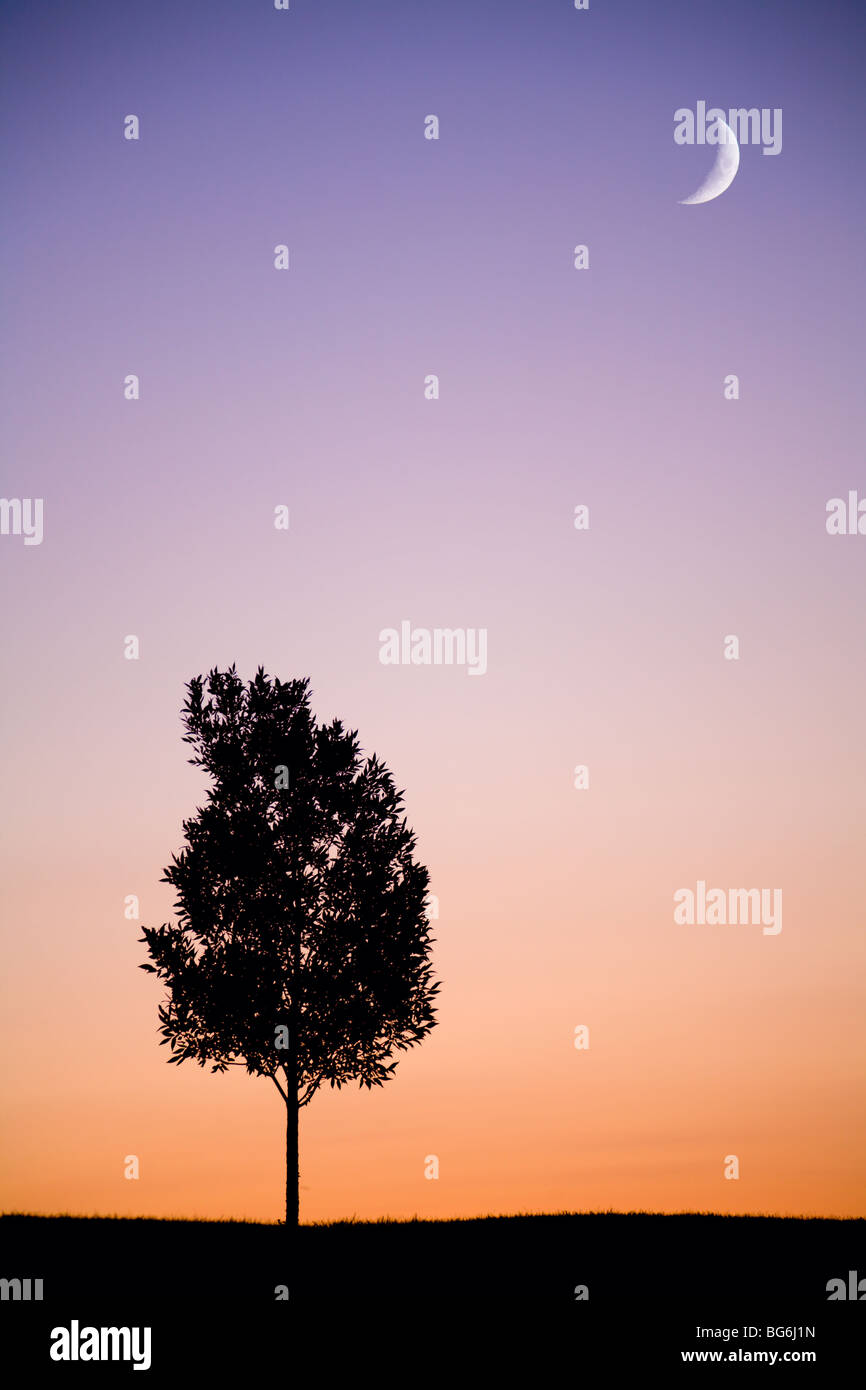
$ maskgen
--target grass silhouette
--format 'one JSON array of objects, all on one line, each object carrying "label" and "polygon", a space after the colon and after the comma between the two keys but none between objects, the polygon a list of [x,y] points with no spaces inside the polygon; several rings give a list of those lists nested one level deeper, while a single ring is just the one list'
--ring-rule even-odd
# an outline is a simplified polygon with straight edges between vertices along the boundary
[{"label": "grass silhouette", "polygon": [[449,1220],[341,1220],[300,1226],[297,1268],[293,1268],[282,1223],[147,1217],[5,1214],[0,1220],[4,1277],[43,1278],[45,1304],[67,1305],[71,1295],[107,1299],[121,1288],[126,1297],[149,1301],[172,1300],[182,1280],[185,1300],[211,1303],[224,1297],[259,1305],[275,1302],[275,1288],[286,1285],[291,1300],[423,1301],[540,1299],[574,1303],[576,1287],[585,1285],[592,1303],[670,1303],[696,1297],[724,1302],[744,1299],[770,1304],[793,1299],[800,1307],[825,1305],[827,1282],[857,1268],[866,1276],[866,1219],[686,1213],[608,1212],[497,1215]]}]

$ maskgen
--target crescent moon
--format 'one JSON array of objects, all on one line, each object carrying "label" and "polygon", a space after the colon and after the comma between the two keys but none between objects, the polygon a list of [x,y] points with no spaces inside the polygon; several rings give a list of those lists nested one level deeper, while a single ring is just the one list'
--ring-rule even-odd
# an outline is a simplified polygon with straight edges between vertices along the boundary
[{"label": "crescent moon", "polygon": [[706,179],[691,196],[678,201],[682,204],[695,204],[707,202],[717,197],[730,186],[738,170],[740,159],[740,150],[734,133],[726,123],[722,122],[722,137],[717,149],[716,159]]}]

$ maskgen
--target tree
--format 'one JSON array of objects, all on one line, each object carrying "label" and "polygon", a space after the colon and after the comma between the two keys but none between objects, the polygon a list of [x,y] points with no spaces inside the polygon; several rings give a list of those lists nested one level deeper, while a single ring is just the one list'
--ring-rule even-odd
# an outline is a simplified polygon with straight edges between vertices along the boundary
[{"label": "tree", "polygon": [[298,1227],[299,1115],[323,1083],[339,1088],[353,1081],[369,1088],[383,1085],[397,1067],[392,1054],[418,1043],[436,1023],[426,903],[429,875],[413,858],[416,840],[403,815],[403,797],[377,756],[362,758],[357,734],[338,721],[318,726],[311,711],[308,679],[271,680],[262,669],[245,685],[232,667],[190,680],[182,716],[194,766],[203,768],[211,779],[206,805],[182,825],[186,842],[161,879],[175,887],[177,922],[142,930],[151,962],[140,967],[164,980],[169,994],[159,1008],[161,1045],[169,1044],[172,1064],[191,1059],[220,1073],[233,1064],[272,1081],[286,1104],[286,1225]]}]

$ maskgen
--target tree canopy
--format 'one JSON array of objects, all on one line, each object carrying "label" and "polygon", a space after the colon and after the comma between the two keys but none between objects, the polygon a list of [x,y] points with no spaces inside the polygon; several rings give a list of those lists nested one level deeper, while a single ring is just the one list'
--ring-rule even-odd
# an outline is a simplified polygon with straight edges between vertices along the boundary
[{"label": "tree canopy", "polygon": [[142,930],[151,962],[140,967],[163,980],[169,993],[159,1009],[160,1031],[177,1064],[190,1058],[219,1072],[234,1064],[273,1080],[288,1104],[307,1105],[322,1084],[381,1086],[395,1070],[394,1053],[420,1042],[436,1022],[427,913],[428,871],[414,859],[415,836],[406,823],[402,798],[386,766],[375,756],[362,757],[358,736],[338,720],[319,726],[311,711],[308,679],[272,680],[261,669],[245,684],[234,667],[190,680],[182,714],[193,765],[204,769],[210,780],[206,801],[183,826],[186,842],[162,876],[176,891],[176,922]]}]

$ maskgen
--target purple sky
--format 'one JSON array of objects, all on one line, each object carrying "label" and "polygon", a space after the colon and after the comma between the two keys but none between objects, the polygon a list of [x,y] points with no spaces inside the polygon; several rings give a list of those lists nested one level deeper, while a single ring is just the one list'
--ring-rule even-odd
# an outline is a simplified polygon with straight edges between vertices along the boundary
[{"label": "purple sky", "polygon": [[[812,1005],[807,984],[829,971],[820,1007],[840,1011],[862,929],[850,829],[863,812],[864,538],[827,536],[825,502],[866,486],[863,453],[864,8],[856,3],[592,3],[581,13],[566,0],[294,3],[284,14],[260,0],[123,3],[3,5],[3,496],[44,498],[44,544],[1,536],[4,746],[7,917],[32,929],[13,938],[10,991],[24,1001],[45,961],[54,959],[80,1000],[97,959],[119,1016],[135,1016],[129,1065],[156,1068],[155,997],[135,968],[141,952],[115,905],[137,891],[148,924],[171,910],[156,882],[201,791],[179,739],[183,682],[216,664],[311,678],[319,717],[341,716],[394,767],[442,899],[443,1008],[494,1033],[524,984],[520,931],[541,932],[540,1000],[558,981],[592,975],[602,1015],[610,971],[620,972],[623,1012],[653,976],[652,930],[668,930],[670,888],[711,872],[760,874],[790,895],[791,980],[768,975],[759,998],[781,1001],[789,1027]],[[734,184],[710,204],[679,206],[707,174],[712,152],[673,143],[675,109],[708,105],[783,109],[783,150],[776,158],[745,145]],[[402,622],[489,629],[488,675],[382,668],[377,634]],[[84,1049],[110,1021],[65,1011],[58,974],[55,997],[13,1018],[10,1046],[54,1019]],[[830,1137],[821,1180],[784,1188],[798,1210],[850,1201]],[[498,999],[483,997],[477,922],[501,950]],[[715,981],[692,985],[682,955],[665,963],[700,1016]],[[598,799],[576,813],[570,768],[590,763]],[[498,1194],[506,1210],[545,1199],[542,1178]],[[722,637],[734,631],[744,643],[739,670],[721,661]],[[317,1215],[342,1214],[338,1188],[315,1195]],[[591,506],[591,530],[580,536],[571,525],[575,504]],[[624,915],[605,895],[625,884],[636,897]],[[566,1035],[583,1014],[579,996],[562,1004]],[[804,1100],[790,1122],[815,1133],[815,1114]],[[32,1095],[49,1095],[57,1077],[37,1068]],[[606,1192],[598,1200],[642,1202],[640,1187]],[[138,665],[121,658],[128,633],[142,641]],[[140,375],[141,400],[123,400],[126,374]],[[289,244],[291,270],[272,268],[276,244]],[[572,935],[572,910],[592,920],[588,938]],[[292,510],[288,534],[271,525],[279,503]],[[140,141],[122,139],[128,113],[141,118]],[[590,269],[573,269],[575,244],[589,245]],[[423,399],[427,374],[440,376],[440,400]],[[740,400],[723,399],[727,374],[740,376]],[[440,140],[424,140],[425,115],[440,119]],[[483,1207],[482,1188],[447,1207]]]}]

